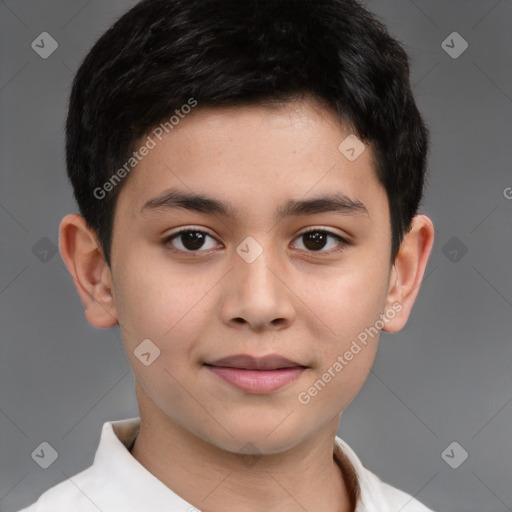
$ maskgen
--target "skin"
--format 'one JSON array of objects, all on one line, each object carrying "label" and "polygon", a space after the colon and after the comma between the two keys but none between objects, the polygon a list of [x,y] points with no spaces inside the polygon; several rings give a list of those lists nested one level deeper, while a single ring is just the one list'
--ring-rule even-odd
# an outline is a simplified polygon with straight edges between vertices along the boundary
[{"label": "skin", "polygon": [[[349,161],[337,148],[350,132],[326,107],[308,98],[273,107],[254,106],[241,108],[196,109],[158,143],[125,180],[115,211],[111,269],[106,265],[98,240],[79,214],[66,215],[60,225],[60,250],[82,300],[89,323],[103,329],[119,324],[128,358],[134,372],[142,427],[131,454],[157,478],[200,510],[275,511],[323,510],[329,512],[354,511],[343,469],[333,461],[333,444],[341,413],[356,395],[369,374],[377,349],[379,335],[370,338],[366,346],[307,404],[299,403],[298,394],[308,390],[350,347],[354,339],[396,304],[402,308],[382,329],[395,333],[405,325],[420,287],[434,239],[433,223],[424,215],[416,216],[393,265],[390,261],[391,229],[387,197],[374,172],[373,152],[369,144],[355,161]],[[267,355],[276,353],[309,367],[294,381],[268,394],[246,393],[211,373],[202,363],[235,354]],[[238,212],[235,218],[180,209],[141,210],[145,202],[172,188],[202,194],[231,204]],[[369,214],[329,212],[275,219],[275,210],[289,200],[307,199],[337,191],[363,203]],[[185,227],[206,232],[205,245],[189,257],[170,249],[186,251],[187,247],[179,236],[164,243],[166,237]],[[146,367],[133,353],[143,339],[150,339],[160,350],[160,356]],[[314,251],[301,234],[316,229],[328,230],[348,241],[348,245],[330,237]],[[264,250],[256,260],[248,264],[235,250],[250,235]],[[255,457],[250,464],[239,453],[248,442]]]}]

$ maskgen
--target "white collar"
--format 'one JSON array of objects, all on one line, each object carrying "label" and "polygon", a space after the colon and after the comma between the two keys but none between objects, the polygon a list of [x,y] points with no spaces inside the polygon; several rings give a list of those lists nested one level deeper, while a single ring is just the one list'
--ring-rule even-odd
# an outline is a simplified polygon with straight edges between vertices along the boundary
[{"label": "white collar", "polygon": [[[140,429],[140,417],[129,418],[129,419],[107,422],[103,425],[101,439],[94,460],[95,476],[109,480],[113,489],[118,484],[120,488],[129,489],[143,489],[145,506],[149,511],[151,502],[160,507],[165,500],[167,507],[173,506],[173,511],[190,512],[190,504],[177,495],[153,475],[132,456],[129,450]],[[355,491],[358,498],[356,512],[384,512],[388,511],[387,502],[380,488],[381,481],[372,473],[364,467],[355,453],[345,441],[336,436],[335,441],[334,456]]]}]

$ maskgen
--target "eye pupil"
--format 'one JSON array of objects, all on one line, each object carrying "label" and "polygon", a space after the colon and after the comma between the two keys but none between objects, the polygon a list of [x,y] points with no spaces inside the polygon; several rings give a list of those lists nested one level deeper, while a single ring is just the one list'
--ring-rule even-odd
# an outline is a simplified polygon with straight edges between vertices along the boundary
[{"label": "eye pupil", "polygon": [[181,239],[183,246],[189,250],[196,250],[201,248],[204,243],[204,238],[205,240],[204,234],[198,231],[189,231],[181,233]]},{"label": "eye pupil", "polygon": [[305,238],[304,246],[310,250],[318,250],[324,248],[326,243],[327,234],[322,232],[317,231],[315,232],[311,232],[303,235]]}]

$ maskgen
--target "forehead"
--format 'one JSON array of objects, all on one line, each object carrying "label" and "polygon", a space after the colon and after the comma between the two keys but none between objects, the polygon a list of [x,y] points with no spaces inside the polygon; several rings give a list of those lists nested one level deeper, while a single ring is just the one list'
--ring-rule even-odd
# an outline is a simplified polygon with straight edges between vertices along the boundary
[{"label": "forehead", "polygon": [[[373,152],[370,146],[364,145],[353,135],[349,127],[339,122],[331,110],[312,100],[302,100],[279,105],[212,108],[199,108],[183,118],[172,130],[157,137],[153,132],[149,133],[152,148],[140,161],[133,170],[119,197],[117,209],[128,209],[134,217],[147,213],[147,204],[162,198],[170,190],[190,195],[208,196],[222,202],[231,216],[243,215],[256,208],[260,213],[272,210],[272,215],[282,214],[290,205],[290,201],[334,194],[343,195],[349,202],[361,204],[370,217],[374,211],[387,207],[385,192],[377,180]],[[149,139],[145,136],[139,141],[140,147],[148,143]]]}]

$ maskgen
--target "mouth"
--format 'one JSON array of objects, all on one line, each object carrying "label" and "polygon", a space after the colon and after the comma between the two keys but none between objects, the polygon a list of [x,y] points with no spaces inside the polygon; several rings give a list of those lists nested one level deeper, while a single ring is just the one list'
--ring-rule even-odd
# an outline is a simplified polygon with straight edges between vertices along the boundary
[{"label": "mouth", "polygon": [[278,355],[265,356],[259,358],[247,355],[235,355],[203,364],[207,369],[222,380],[235,387],[249,393],[264,394],[279,390],[296,379],[305,372],[308,367],[299,363]]},{"label": "mouth", "polygon": [[305,368],[305,366],[299,363],[278,355],[272,355],[261,357],[255,357],[248,355],[240,354],[219,359],[210,363],[204,363],[209,366],[224,367],[245,370],[255,370],[268,371],[291,368],[301,367]]}]

